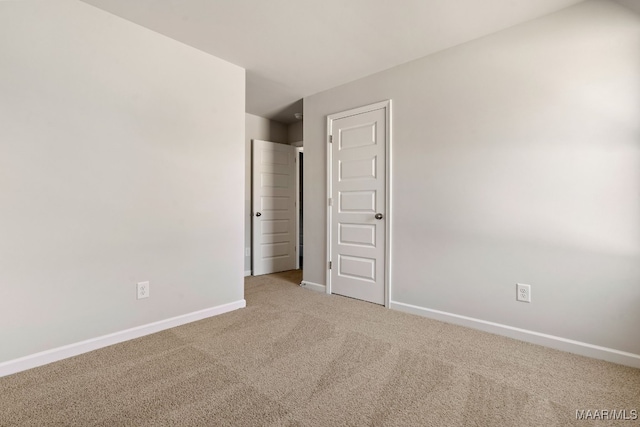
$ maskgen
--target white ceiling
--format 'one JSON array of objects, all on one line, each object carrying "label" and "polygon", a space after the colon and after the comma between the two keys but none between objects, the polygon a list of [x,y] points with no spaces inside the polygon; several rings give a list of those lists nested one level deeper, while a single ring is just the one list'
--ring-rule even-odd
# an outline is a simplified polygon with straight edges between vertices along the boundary
[{"label": "white ceiling", "polygon": [[82,0],[104,10],[243,67],[247,70],[246,112],[288,123],[294,121],[293,113],[301,110],[301,98],[483,36],[556,11],[583,0],[274,0]]}]

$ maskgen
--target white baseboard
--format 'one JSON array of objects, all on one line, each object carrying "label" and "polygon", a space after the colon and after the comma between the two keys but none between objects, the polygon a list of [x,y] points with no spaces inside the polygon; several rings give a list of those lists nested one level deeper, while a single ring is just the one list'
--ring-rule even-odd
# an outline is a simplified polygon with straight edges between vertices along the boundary
[{"label": "white baseboard", "polygon": [[436,320],[476,329],[495,334],[505,336],[519,340],[552,348],[584,356],[603,360],[640,369],[640,355],[568,339],[546,334],[464,316],[403,303],[391,301],[390,308],[396,310],[418,315]]},{"label": "white baseboard", "polygon": [[244,277],[251,276],[252,274],[252,270],[246,270],[248,271],[244,271]]},{"label": "white baseboard", "polygon": [[23,371],[95,350],[178,326],[218,315],[246,307],[246,301],[242,299],[234,302],[178,316],[117,332],[90,339],[80,342],[56,348],[0,363],[0,377]]},{"label": "white baseboard", "polygon": [[303,280],[300,284],[300,286],[311,290],[319,292],[326,293],[326,286]]}]

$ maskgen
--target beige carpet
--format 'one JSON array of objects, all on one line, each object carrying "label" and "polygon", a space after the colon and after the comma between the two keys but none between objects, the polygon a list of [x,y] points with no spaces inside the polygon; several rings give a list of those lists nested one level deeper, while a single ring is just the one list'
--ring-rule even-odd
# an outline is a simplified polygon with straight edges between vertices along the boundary
[{"label": "beige carpet", "polygon": [[576,421],[576,410],[628,410],[640,410],[640,370],[578,356],[390,310],[378,306],[338,296],[330,296],[299,288],[300,271],[246,279],[247,308],[138,339],[0,379],[0,426],[98,425],[111,426],[173,425],[178,426],[353,426],[368,425],[403,426],[563,426],[640,425],[640,421]]}]

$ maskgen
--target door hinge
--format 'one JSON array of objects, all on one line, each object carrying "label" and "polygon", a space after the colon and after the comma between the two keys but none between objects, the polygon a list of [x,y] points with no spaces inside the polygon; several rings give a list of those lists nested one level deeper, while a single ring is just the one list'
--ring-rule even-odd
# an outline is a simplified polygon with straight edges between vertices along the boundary
[{"label": "door hinge", "polygon": [[332,198],[328,198],[328,206],[331,207],[332,205]]},{"label": "door hinge", "polygon": [[329,143],[332,143],[333,141],[333,135],[329,135]]},{"label": "door hinge", "polygon": [[330,271],[332,268],[332,263],[330,260],[328,264],[329,266]]}]

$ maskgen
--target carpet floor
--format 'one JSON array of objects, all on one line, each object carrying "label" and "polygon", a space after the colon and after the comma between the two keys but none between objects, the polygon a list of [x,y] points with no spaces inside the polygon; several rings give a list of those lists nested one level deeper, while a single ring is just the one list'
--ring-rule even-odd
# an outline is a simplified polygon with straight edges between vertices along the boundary
[{"label": "carpet floor", "polygon": [[0,379],[0,426],[8,426],[344,426],[640,426],[640,420],[576,420],[576,410],[626,410],[626,418],[632,418],[632,410],[640,411],[640,370],[558,351],[387,309],[372,304],[300,288],[300,271],[245,278],[246,308],[109,347]]}]

